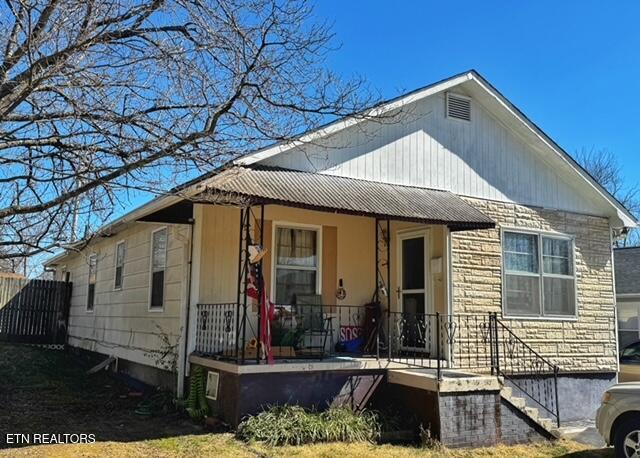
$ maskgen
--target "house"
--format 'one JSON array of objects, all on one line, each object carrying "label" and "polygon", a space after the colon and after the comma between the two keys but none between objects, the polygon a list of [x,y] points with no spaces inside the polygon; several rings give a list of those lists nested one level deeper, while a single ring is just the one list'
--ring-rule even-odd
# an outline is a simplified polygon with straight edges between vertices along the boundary
[{"label": "house", "polygon": [[[185,378],[197,365],[207,372],[208,393],[215,410],[232,424],[268,404],[288,402],[321,408],[335,402],[384,410],[390,403],[429,428],[443,443],[452,446],[516,442],[551,436],[557,424],[593,418],[603,391],[617,380],[617,346],[612,241],[636,225],[635,218],[566,153],[479,74],[470,70],[375,107],[367,116],[340,120],[302,136],[297,143],[276,145],[239,158],[218,171],[191,182],[135,210],[101,229],[90,245],[78,252],[70,249],[46,262],[62,278],[69,272],[74,285],[69,325],[69,346],[116,357],[119,369],[154,383],[175,384],[182,394]],[[266,319],[269,303],[255,300],[264,294],[276,305],[273,319]],[[268,328],[271,334],[273,365],[265,360]],[[157,357],[166,346],[175,351],[175,362]],[[166,368],[176,366],[177,380]]]},{"label": "house", "polygon": [[617,305],[618,333],[619,348],[622,350],[627,346],[640,340],[640,247],[614,248],[615,281]]}]

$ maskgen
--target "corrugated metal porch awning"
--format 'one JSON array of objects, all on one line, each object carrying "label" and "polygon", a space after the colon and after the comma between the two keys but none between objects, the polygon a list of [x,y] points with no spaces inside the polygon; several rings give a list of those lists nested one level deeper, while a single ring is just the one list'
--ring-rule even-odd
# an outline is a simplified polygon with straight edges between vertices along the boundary
[{"label": "corrugated metal porch awning", "polygon": [[315,210],[408,221],[446,225],[455,230],[492,228],[496,225],[490,218],[454,194],[444,191],[384,183],[270,167],[246,167],[234,166],[221,172],[203,183],[203,191],[192,200],[200,202],[239,205],[277,204]]}]

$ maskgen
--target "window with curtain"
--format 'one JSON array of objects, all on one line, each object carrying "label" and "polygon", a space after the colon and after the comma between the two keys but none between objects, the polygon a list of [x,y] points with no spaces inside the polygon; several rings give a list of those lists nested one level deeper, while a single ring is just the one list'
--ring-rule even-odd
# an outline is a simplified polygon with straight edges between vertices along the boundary
[{"label": "window with curtain", "polygon": [[275,300],[277,304],[294,304],[297,295],[312,295],[317,294],[318,282],[318,232],[314,230],[282,227],[277,227],[275,238],[276,251],[275,260]]},{"label": "window with curtain", "polygon": [[86,311],[94,311],[95,295],[95,289],[97,278],[97,255],[94,254],[89,257],[88,274],[88,285],[87,300]]},{"label": "window with curtain", "polygon": [[114,285],[114,289],[122,289],[123,275],[124,262],[125,252],[125,242],[121,241],[116,244],[115,253],[115,264]]},{"label": "window with curtain", "polygon": [[162,309],[164,304],[164,292],[167,249],[167,229],[164,228],[153,232],[152,236],[151,287],[151,294],[150,309]]},{"label": "window with curtain", "polygon": [[576,316],[575,281],[573,243],[570,238],[561,236],[552,236],[530,233],[505,231],[503,240],[505,311],[505,315],[530,316]]}]

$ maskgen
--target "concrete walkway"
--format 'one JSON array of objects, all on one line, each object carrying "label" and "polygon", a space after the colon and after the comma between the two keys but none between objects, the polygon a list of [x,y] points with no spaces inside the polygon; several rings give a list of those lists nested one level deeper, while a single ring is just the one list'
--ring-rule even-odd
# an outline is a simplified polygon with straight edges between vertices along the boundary
[{"label": "concrete walkway", "polygon": [[606,445],[604,440],[595,427],[595,422],[592,421],[588,422],[574,422],[566,424],[559,428],[560,438],[567,439],[597,448],[604,448]]}]

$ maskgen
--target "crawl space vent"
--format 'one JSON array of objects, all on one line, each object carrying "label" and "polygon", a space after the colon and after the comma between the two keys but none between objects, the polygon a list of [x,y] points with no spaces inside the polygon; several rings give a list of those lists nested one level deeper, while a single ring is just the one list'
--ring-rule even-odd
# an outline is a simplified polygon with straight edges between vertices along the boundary
[{"label": "crawl space vent", "polygon": [[218,395],[219,381],[219,373],[210,371],[207,375],[206,392],[206,397],[212,400],[217,400]]},{"label": "crawl space vent", "polygon": [[471,121],[471,101],[469,98],[461,96],[455,94],[447,93],[446,98],[446,113],[448,118],[452,118],[467,121]]}]

